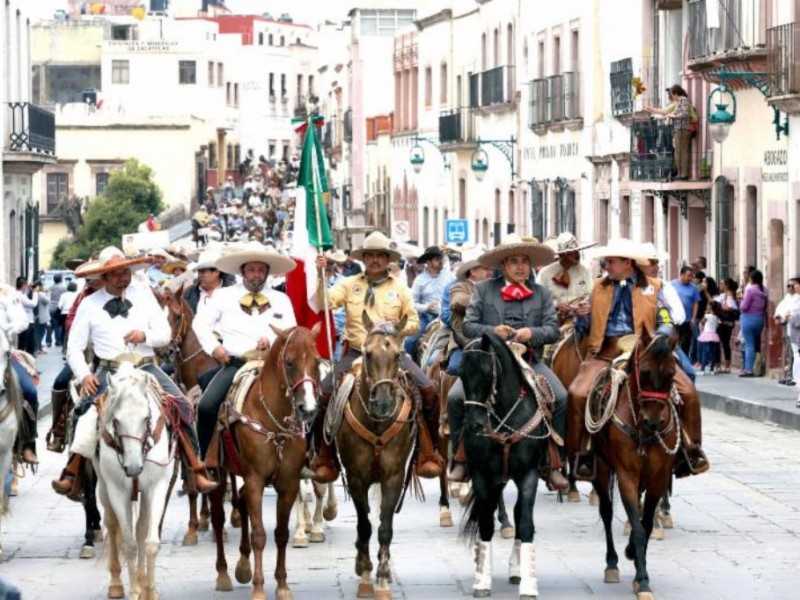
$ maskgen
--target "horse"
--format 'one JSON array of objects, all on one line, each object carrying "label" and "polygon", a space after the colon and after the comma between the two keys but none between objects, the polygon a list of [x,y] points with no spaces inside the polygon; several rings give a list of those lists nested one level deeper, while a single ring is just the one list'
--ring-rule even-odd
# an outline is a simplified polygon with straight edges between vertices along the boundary
[{"label": "horse", "polygon": [[[292,539],[292,545],[296,548],[304,548],[309,546],[309,542],[316,543],[324,542],[326,538],[325,534],[324,521],[333,521],[338,514],[338,507],[336,499],[334,483],[323,484],[303,478],[296,503],[297,516],[295,534]],[[308,508],[313,498],[314,504],[314,511],[313,516]]]},{"label": "horse", "polygon": [[[7,509],[8,498],[6,496],[6,477],[11,471],[17,436],[22,422],[22,398],[11,363],[11,346],[6,333],[0,330],[0,370],[3,374],[0,391],[0,522]],[[2,548],[0,544],[0,562],[2,562]]]},{"label": "horse", "polygon": [[[253,600],[265,599],[263,567],[263,554],[266,538],[262,515],[263,492],[266,485],[272,485],[277,493],[275,540],[277,552],[275,575],[277,586],[276,596],[280,600],[292,598],[287,584],[286,549],[289,538],[289,521],[291,510],[299,491],[301,470],[305,462],[306,446],[305,429],[316,413],[319,358],[315,343],[321,327],[318,323],[312,330],[296,327],[283,331],[273,328],[278,335],[266,355],[256,382],[249,390],[240,410],[226,401],[221,408],[232,427],[222,433],[224,448],[238,447],[238,454],[226,452],[221,470],[238,470],[244,479],[243,491],[239,500],[239,509],[242,516],[240,556],[234,573],[239,584],[252,581],[253,589],[251,596]],[[217,591],[229,591],[233,589],[227,570],[223,541],[224,514],[222,508],[225,489],[223,484],[210,494],[211,517],[216,545]],[[251,544],[254,556],[254,569],[250,563]]]},{"label": "horse", "polygon": [[[346,375],[341,389],[351,388],[343,408],[343,418],[336,434],[336,441],[347,487],[357,511],[357,530],[355,572],[360,577],[358,597],[374,597],[378,600],[390,600],[392,596],[390,585],[392,578],[390,559],[390,546],[393,536],[393,515],[399,510],[406,485],[412,476],[413,463],[411,459],[416,437],[416,407],[410,392],[414,385],[400,369],[400,358],[404,350],[400,332],[405,328],[406,316],[397,325],[387,322],[375,325],[364,310],[361,320],[367,332],[363,347],[363,359],[359,373]],[[372,581],[372,564],[369,554],[369,543],[372,532],[368,492],[371,484],[379,484],[381,493],[378,563],[376,574],[377,591]]]},{"label": "horse", "polygon": [[[645,329],[636,344],[624,370],[609,370],[601,372],[587,402],[587,426],[594,435],[593,449],[598,458],[594,486],[600,501],[599,511],[604,525],[606,540],[606,564],[604,578],[606,583],[619,583],[618,557],[614,547],[611,525],[613,514],[611,492],[615,476],[624,509],[631,524],[631,531],[624,555],[635,564],[636,573],[633,584],[638,600],[653,600],[646,565],[646,555],[648,540],[653,529],[656,508],[669,486],[680,442],[680,424],[673,398],[673,380],[678,367],[673,352],[677,341],[675,336],[652,335]],[[641,519],[639,515],[639,498],[644,493]],[[617,382],[618,395],[612,392]],[[612,389],[610,396],[602,391]],[[599,389],[601,394],[599,399],[595,397]]]},{"label": "horse", "polygon": [[519,584],[519,598],[535,598],[538,593],[533,546],[534,528],[533,513],[539,476],[538,468],[547,454],[547,432],[542,410],[537,406],[553,394],[543,378],[534,377],[530,386],[509,346],[493,333],[486,333],[480,339],[472,340],[465,348],[459,374],[464,385],[466,410],[465,421],[465,439],[468,465],[472,478],[472,496],[467,505],[465,518],[462,522],[461,537],[476,545],[476,569],[473,587],[473,597],[491,596],[492,576],[492,539],[494,532],[493,516],[508,480],[513,480],[518,491],[514,509],[515,541],[509,566],[509,581]]},{"label": "horse", "polygon": [[111,580],[108,589],[108,598],[124,598],[124,587],[121,580],[120,550],[124,552],[128,568],[131,600],[151,600],[158,597],[155,588],[155,563],[160,545],[159,523],[166,507],[171,469],[176,447],[166,432],[167,418],[162,409],[159,385],[152,375],[136,368],[130,363],[123,363],[115,374],[109,374],[107,394],[100,407],[98,429],[101,439],[98,452],[94,459],[98,480],[98,495],[104,507],[104,519],[108,532],[109,569]]},{"label": "horse", "polygon": [[[188,392],[198,386],[198,376],[217,367],[218,363],[203,350],[192,326],[194,315],[189,305],[183,296],[184,285],[180,285],[176,290],[167,289],[159,300],[168,311],[168,320],[171,330],[171,341],[165,351],[160,351],[160,355],[173,365],[175,370],[173,377],[178,385]],[[209,510],[207,497],[203,496],[199,517],[197,503],[198,491],[191,481],[186,480],[185,490],[189,500],[189,518],[188,529],[183,538],[183,545],[191,546],[198,544],[198,531],[208,531]],[[239,527],[241,522],[238,506],[238,494],[234,475],[231,474],[232,511],[230,519],[232,527]]]}]

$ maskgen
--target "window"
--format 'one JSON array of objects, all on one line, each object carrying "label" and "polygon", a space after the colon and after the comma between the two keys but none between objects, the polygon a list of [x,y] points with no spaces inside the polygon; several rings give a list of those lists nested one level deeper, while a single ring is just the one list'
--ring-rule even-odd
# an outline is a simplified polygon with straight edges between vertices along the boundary
[{"label": "window", "polygon": [[373,9],[360,10],[360,33],[364,36],[393,36],[397,30],[412,24],[416,16],[416,11],[412,9],[398,9],[400,10],[388,9],[379,10]]},{"label": "window", "polygon": [[280,83],[281,81],[281,96],[286,98],[287,94],[287,79],[286,74],[281,74]]},{"label": "window", "polygon": [[540,240],[545,240],[545,234],[544,200],[541,192],[537,184],[531,186],[531,235]]},{"label": "window", "polygon": [[242,162],[241,157],[241,148],[240,144],[236,144],[234,147],[234,159],[233,166],[238,167],[241,163]]},{"label": "window", "polygon": [[209,168],[217,168],[218,164],[217,163],[217,147],[215,142],[211,142],[208,147],[209,157]]},{"label": "window", "polygon": [[258,45],[264,45],[264,36],[263,32],[259,32],[258,37]]},{"label": "window", "polygon": [[282,48],[285,44],[285,36],[281,36],[280,39],[280,45]]},{"label": "window", "polygon": [[268,78],[269,86],[268,85],[270,99],[274,101],[275,94],[274,87],[274,74],[270,73]]},{"label": "window", "polygon": [[60,202],[67,198],[68,192],[69,177],[67,173],[49,173],[47,176],[47,214],[52,214],[57,208]]},{"label": "window", "polygon": [[538,40],[538,51],[537,55],[538,67],[538,78],[540,79],[545,77],[545,45],[543,40]]},{"label": "window", "polygon": [[314,75],[309,75],[308,78],[308,92],[309,96],[313,96],[314,94]]},{"label": "window", "polygon": [[576,29],[571,31],[571,68],[572,72],[580,72],[580,45],[579,30]]},{"label": "window", "polygon": [[109,179],[109,173],[97,173],[95,177],[96,191],[96,196],[100,196],[104,195]]},{"label": "window", "polygon": [[630,195],[623,195],[620,199],[620,213],[619,218],[620,232],[620,236],[624,238],[630,238],[630,231],[631,221],[630,217],[631,211]]},{"label": "window", "polygon": [[561,74],[561,40],[560,36],[554,36],[553,41],[553,67],[552,74],[557,75]]},{"label": "window", "polygon": [[427,107],[431,106],[432,102],[432,70],[430,66],[425,68],[425,106]]},{"label": "window", "polygon": [[217,63],[217,84],[218,88],[223,86],[224,78],[224,68],[223,63]]},{"label": "window", "polygon": [[196,84],[196,61],[179,61],[179,84]]},{"label": "window", "polygon": [[226,82],[226,104],[230,106],[232,103],[232,98],[231,93],[232,91],[230,82]]},{"label": "window", "polygon": [[227,144],[226,149],[226,161],[225,168],[226,170],[231,168],[233,164],[234,153],[232,144]]},{"label": "window", "polygon": [[269,34],[268,37],[268,44],[269,46],[273,46],[274,44],[274,38],[273,34]]},{"label": "window", "polygon": [[447,68],[447,64],[443,63],[440,68],[440,104],[447,104],[448,89]]},{"label": "window", "polygon": [[282,143],[282,159],[288,162],[289,158],[289,143],[286,139]]},{"label": "window", "polygon": [[233,102],[234,106],[239,106],[239,85],[238,83],[234,83],[233,90]]},{"label": "window", "polygon": [[112,60],[112,84],[129,84],[129,60]]},{"label": "window", "polygon": [[270,140],[268,146],[268,154],[267,158],[271,161],[274,157],[275,159],[276,144],[275,140]]},{"label": "window", "polygon": [[208,83],[209,87],[214,87],[214,74],[215,76],[214,62],[210,61],[208,63]]}]

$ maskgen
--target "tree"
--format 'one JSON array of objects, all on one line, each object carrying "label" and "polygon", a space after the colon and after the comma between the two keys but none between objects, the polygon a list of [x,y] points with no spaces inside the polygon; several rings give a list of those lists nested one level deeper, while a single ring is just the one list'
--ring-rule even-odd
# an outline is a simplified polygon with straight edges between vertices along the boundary
[{"label": "tree", "polygon": [[119,247],[124,234],[136,231],[138,224],[147,219],[150,214],[158,214],[163,210],[162,193],[152,179],[153,173],[152,169],[139,163],[136,159],[131,159],[120,169],[112,173],[103,196],[97,198],[90,203],[83,218],[83,224],[72,241],[65,237],[58,243],[53,254],[52,268],[60,268],[66,260],[73,258],[87,258],[92,252],[111,245]]}]

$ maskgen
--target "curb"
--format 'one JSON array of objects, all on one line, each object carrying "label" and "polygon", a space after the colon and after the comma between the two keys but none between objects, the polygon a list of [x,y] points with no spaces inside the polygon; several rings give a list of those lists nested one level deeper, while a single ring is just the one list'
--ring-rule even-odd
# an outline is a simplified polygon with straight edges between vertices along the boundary
[{"label": "curb", "polygon": [[772,401],[787,404],[787,408],[758,403],[747,399],[727,397],[713,392],[704,392],[698,390],[701,398],[702,407],[707,408],[733,416],[745,418],[762,422],[767,422],[787,428],[796,430],[800,430],[800,410],[787,410],[788,406],[794,409],[794,400],[789,399]]}]

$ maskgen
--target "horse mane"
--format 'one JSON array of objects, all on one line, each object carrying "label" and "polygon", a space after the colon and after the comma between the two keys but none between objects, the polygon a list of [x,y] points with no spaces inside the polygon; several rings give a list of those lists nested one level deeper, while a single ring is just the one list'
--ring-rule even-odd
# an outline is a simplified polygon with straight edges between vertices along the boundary
[{"label": "horse mane", "polygon": [[669,343],[669,340],[667,336],[657,335],[651,343],[650,348],[648,353],[655,359],[663,359],[672,354],[672,349]]},{"label": "horse mane", "polygon": [[535,392],[528,383],[526,378],[519,363],[515,358],[509,346],[494,333],[491,332],[484,334],[489,341],[492,347],[501,361],[501,366],[503,370],[503,376],[498,379],[504,384],[508,384],[509,368],[517,379],[519,385],[522,385],[531,398],[535,398]]}]

